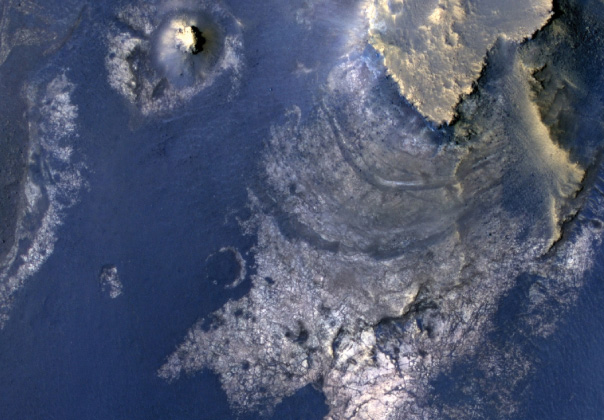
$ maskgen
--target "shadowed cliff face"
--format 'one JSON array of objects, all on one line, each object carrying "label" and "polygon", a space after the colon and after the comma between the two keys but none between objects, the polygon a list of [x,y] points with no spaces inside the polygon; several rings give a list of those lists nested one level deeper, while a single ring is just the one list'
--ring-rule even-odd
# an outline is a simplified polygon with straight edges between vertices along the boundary
[{"label": "shadowed cliff face", "polygon": [[[528,58],[532,47],[546,56],[550,45],[521,40],[546,23],[551,6],[548,2],[522,3],[529,13],[515,20],[486,1],[472,5],[434,4],[424,17],[435,25],[451,27],[460,36],[459,57],[438,43],[425,41],[427,52],[414,60],[412,50],[401,52],[412,43],[394,29],[413,23],[404,12],[418,11],[405,1],[392,25],[376,23],[380,12],[373,3],[362,3],[341,36],[349,39],[326,80],[313,110],[306,115],[296,106],[287,111],[284,123],[274,125],[261,165],[266,176],[262,188],[250,191],[250,206],[256,214],[244,227],[259,236],[255,254],[257,270],[249,296],[224,305],[209,328],[201,321],[158,372],[167,379],[208,367],[217,372],[234,407],[264,412],[308,383],[320,384],[333,419],[454,417],[464,418],[464,411],[450,403],[428,404],[432,382],[462,359],[474,357],[479,347],[486,353],[476,366],[487,378],[473,392],[472,412],[494,410],[503,418],[515,412],[514,389],[530,371],[532,358],[521,350],[489,340],[500,299],[528,272],[533,318],[525,334],[550,335],[556,325],[539,314],[558,301],[561,309],[572,303],[591,260],[592,246],[599,241],[599,227],[579,221],[582,209],[599,203],[589,192],[601,179],[586,176],[587,161],[579,163],[575,153],[596,155],[601,142],[579,144],[567,133],[552,135],[551,122],[543,119],[546,93],[534,94],[536,68]],[[436,130],[430,121],[449,120],[458,101],[456,123],[450,128]],[[509,388],[494,401],[480,403],[478,393],[493,395],[502,384]],[[556,33],[554,21],[539,36],[555,39],[577,35]],[[455,90],[432,79],[433,75],[457,81]],[[396,41],[397,51],[381,46],[384,39]],[[452,63],[441,72],[430,70],[437,63]],[[409,85],[417,93],[401,98]],[[592,159],[593,171],[599,174],[600,164]],[[402,68],[419,62],[413,73]],[[308,9],[323,7],[325,2],[315,2]],[[425,96],[435,103],[418,101]]]}]

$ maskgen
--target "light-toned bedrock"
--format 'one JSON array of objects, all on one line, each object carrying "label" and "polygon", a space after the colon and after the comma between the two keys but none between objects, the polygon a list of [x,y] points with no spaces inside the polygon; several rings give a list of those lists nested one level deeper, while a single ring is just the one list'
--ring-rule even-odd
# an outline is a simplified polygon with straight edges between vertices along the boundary
[{"label": "light-toned bedrock", "polygon": [[122,295],[123,291],[123,285],[120,279],[117,267],[114,265],[104,265],[101,269],[99,277],[99,281],[102,292],[107,295],[112,299],[117,298]]},{"label": "light-toned bedrock", "polygon": [[212,85],[220,76],[225,75],[228,83],[227,93],[232,96],[237,90],[242,64],[243,43],[241,32],[241,25],[221,2],[209,1],[176,0],[167,2],[155,1],[138,1],[117,11],[118,23],[111,26],[106,38],[107,54],[105,61],[109,84],[140,111],[144,117],[172,110],[185,103],[204,89]]},{"label": "light-toned bedrock", "polygon": [[80,192],[87,185],[83,175],[85,166],[78,151],[78,106],[72,103],[72,95],[76,87],[69,79],[65,70],[50,80],[45,76],[27,85],[23,93],[28,105],[27,117],[29,130],[28,159],[28,167],[24,187],[24,204],[18,219],[14,243],[6,257],[0,264],[0,328],[8,320],[14,295],[25,283],[28,278],[36,273],[53,252],[57,238],[57,230],[63,223],[65,211],[78,201]]},{"label": "light-toned bedrock", "polygon": [[86,8],[82,2],[68,0],[50,5],[46,2],[8,0],[0,2],[0,76],[4,93],[0,101],[0,192],[0,310],[0,329],[9,318],[17,292],[25,285],[28,278],[35,274],[53,252],[58,228],[63,222],[65,210],[74,204],[85,182],[82,176],[84,166],[78,148],[78,106],[73,103],[72,96],[76,87],[69,79],[70,70],[56,64],[54,55],[66,45],[81,24]]},{"label": "light-toned bedrock", "polygon": [[449,123],[454,117],[454,110],[461,97],[471,92],[473,83],[477,80],[485,64],[486,53],[499,38],[515,41],[520,41],[530,37],[547,22],[551,15],[552,0],[373,0],[368,3],[367,12],[370,23],[369,31],[371,44],[383,55],[388,72],[398,83],[401,94],[425,116],[437,124]]},{"label": "light-toned bedrock", "polygon": [[[385,77],[387,70],[373,51],[351,51],[335,66],[311,115],[304,115],[295,107],[288,112],[288,122],[273,128],[263,163],[266,186],[250,193],[250,206],[255,215],[243,226],[259,237],[254,256],[258,267],[248,296],[229,302],[214,315],[210,326],[200,320],[158,372],[167,381],[208,367],[217,373],[235,410],[269,412],[278,402],[311,382],[323,391],[330,410],[328,419],[411,419],[440,418],[427,404],[431,380],[465,356],[473,356],[479,348],[491,355],[481,368],[486,375],[505,370],[505,384],[511,389],[527,374],[530,361],[521,351],[496,349],[483,344],[499,300],[525,272],[547,278],[560,287],[550,289],[542,300],[535,287],[535,306],[572,301],[591,262],[591,250],[600,233],[586,224],[569,241],[559,242],[562,222],[576,214],[584,171],[551,138],[530,95],[531,70],[519,59],[516,42],[500,40],[492,51],[492,75],[461,107],[459,128],[448,131],[434,131],[415,110],[400,101],[397,85]],[[511,414],[515,402],[501,393],[501,409]],[[539,335],[542,325],[537,317],[532,328]]]}]

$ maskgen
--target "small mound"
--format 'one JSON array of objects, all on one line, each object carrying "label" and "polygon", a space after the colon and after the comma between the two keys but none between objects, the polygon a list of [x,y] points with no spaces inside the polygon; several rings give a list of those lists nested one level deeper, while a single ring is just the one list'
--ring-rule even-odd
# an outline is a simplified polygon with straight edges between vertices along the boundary
[{"label": "small mound", "polygon": [[152,40],[152,58],[156,67],[168,80],[173,87],[182,88],[194,85],[210,78],[224,51],[225,35],[219,26],[206,13],[188,12],[181,12],[174,16],[166,18],[153,35]]},{"label": "small mound", "polygon": [[174,36],[176,41],[176,45],[182,52],[191,54],[195,55],[203,51],[203,47],[206,41],[204,36],[202,32],[195,26],[185,26],[178,28]]},{"label": "small mound", "polygon": [[137,107],[145,117],[175,109],[212,84],[223,74],[228,74],[231,93],[237,88],[241,68],[242,40],[239,22],[226,9],[216,3],[179,1],[162,6],[141,2],[118,11],[118,19],[129,28],[124,30],[122,25],[111,28],[107,37],[108,51],[106,65],[110,85]]}]

